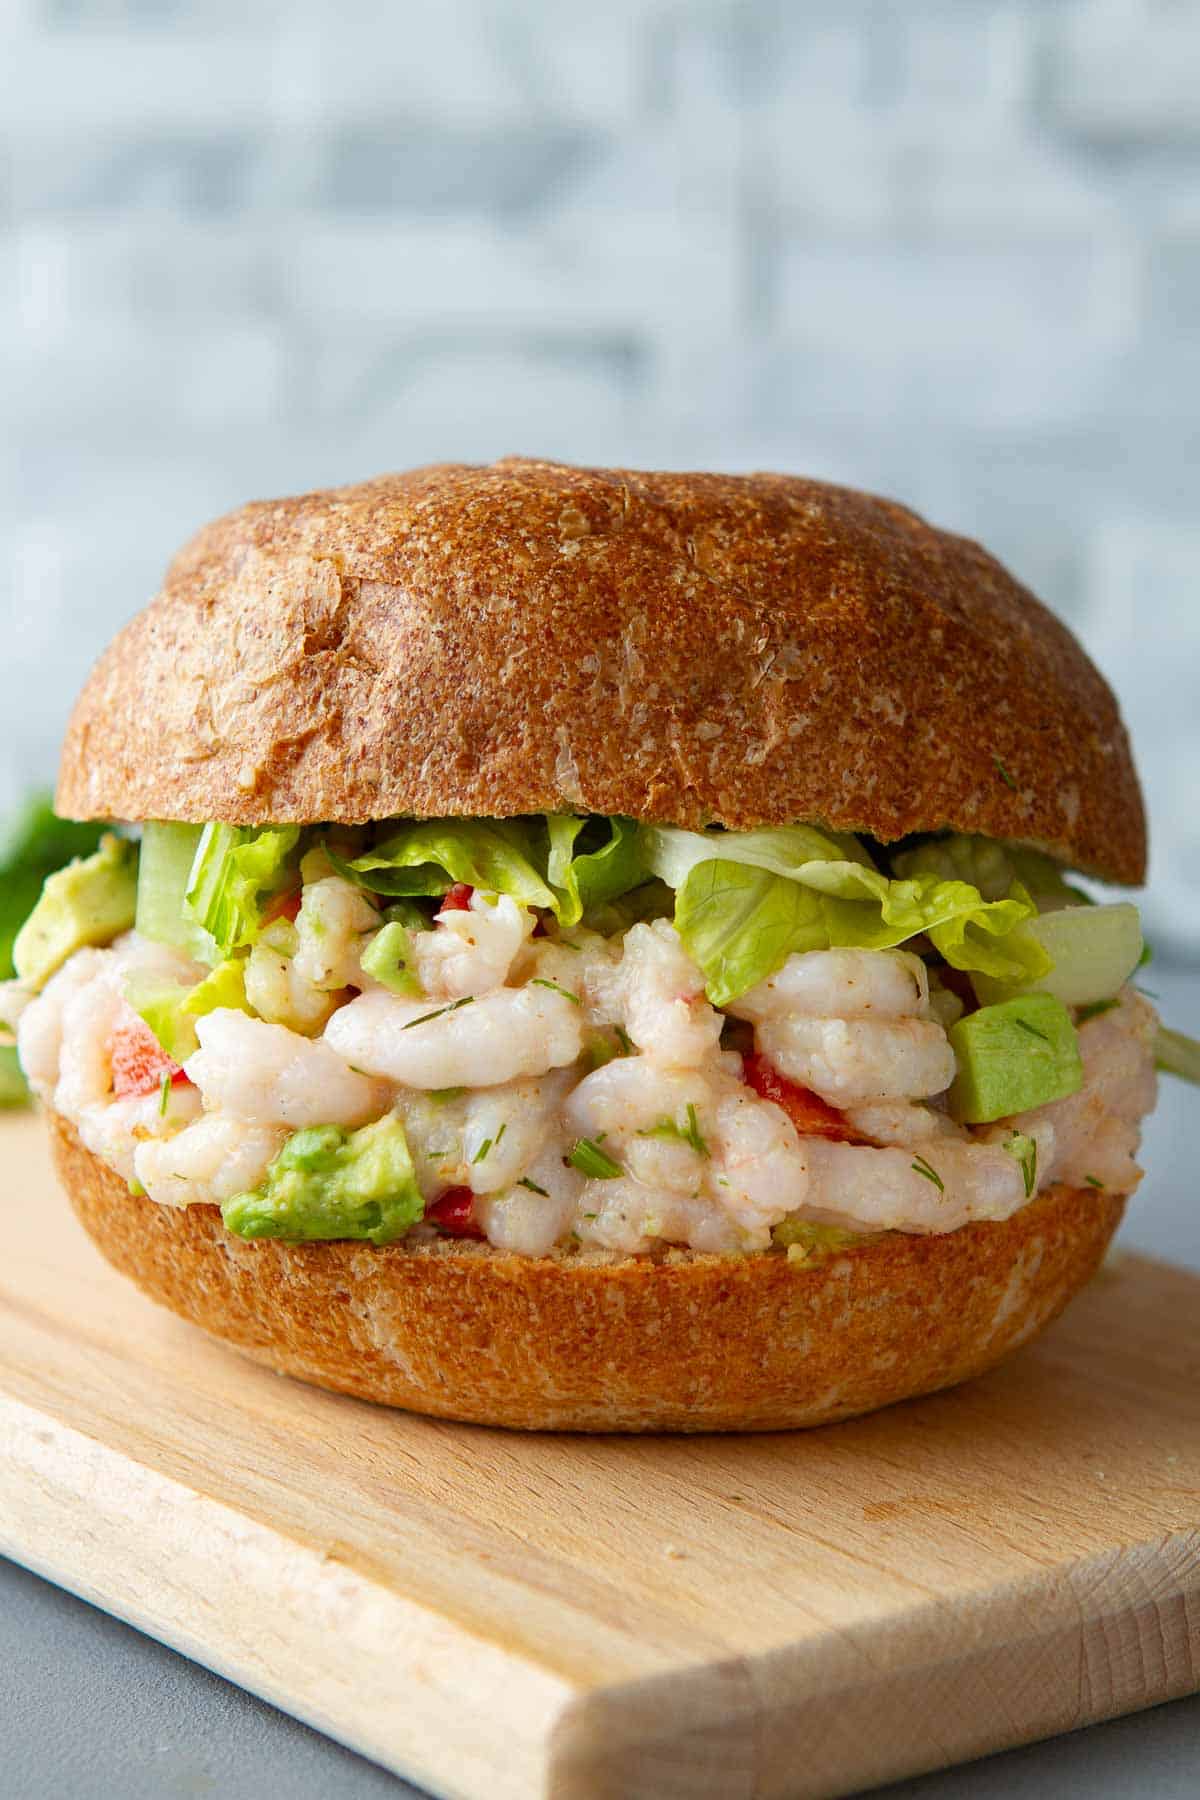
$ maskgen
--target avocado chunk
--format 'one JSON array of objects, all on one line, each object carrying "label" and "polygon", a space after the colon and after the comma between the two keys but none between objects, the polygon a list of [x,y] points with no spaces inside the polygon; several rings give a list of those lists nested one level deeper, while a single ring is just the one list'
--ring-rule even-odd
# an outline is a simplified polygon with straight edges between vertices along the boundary
[{"label": "avocado chunk", "polygon": [[222,1214],[227,1230],[246,1239],[273,1238],[296,1242],[359,1238],[382,1246],[402,1236],[424,1213],[424,1200],[416,1181],[403,1124],[392,1114],[353,1132],[334,1126],[313,1127],[294,1133],[271,1163],[259,1188],[233,1197],[222,1204]]},{"label": "avocado chunk", "polygon": [[136,905],[137,849],[131,842],[106,833],[96,853],[75,860],[46,879],[39,900],[18,935],[12,953],[17,976],[23,984],[37,992],[74,951],[86,946],[105,944],[133,925]]},{"label": "avocado chunk", "polygon": [[958,1069],[947,1099],[952,1117],[966,1124],[990,1122],[1034,1108],[1077,1092],[1084,1080],[1076,1030],[1065,1004],[1051,995],[1029,994],[979,1009],[959,1020],[948,1033]]}]

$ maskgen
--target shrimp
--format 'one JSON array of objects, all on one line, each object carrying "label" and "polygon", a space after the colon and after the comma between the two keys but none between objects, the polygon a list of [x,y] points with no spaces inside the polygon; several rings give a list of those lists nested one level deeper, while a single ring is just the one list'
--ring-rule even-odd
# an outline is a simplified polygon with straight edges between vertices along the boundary
[{"label": "shrimp", "polygon": [[253,1019],[238,1011],[220,1008],[196,1021],[201,1048],[185,1063],[185,1072],[203,1093],[206,1110],[219,1111],[259,1125],[286,1125],[293,1129],[322,1124],[357,1126],[383,1113],[389,1101],[383,1085],[348,1065],[326,1039],[311,1041],[281,1026]]},{"label": "shrimp", "polygon": [[602,992],[608,1019],[624,1024],[636,1044],[653,1064],[678,1068],[696,1067],[712,1054],[719,1041],[723,1020],[705,997],[703,974],[685,951],[674,926],[664,919],[634,926],[626,933],[621,960]]},{"label": "shrimp", "polygon": [[519,989],[498,988],[477,998],[463,996],[459,1004],[430,1009],[428,1002],[401,1000],[384,991],[366,992],[333,1014],[322,1041],[356,1067],[406,1086],[426,1089],[499,1086],[520,1076],[538,1075],[576,1061],[583,1049],[579,1007],[573,1000],[553,990],[533,985]]},{"label": "shrimp", "polygon": [[942,1234],[975,1220],[1005,1220],[1027,1203],[1026,1173],[1017,1157],[1001,1144],[946,1140],[921,1152],[898,1148],[872,1148],[825,1140],[808,1142],[810,1185],[798,1218],[861,1232],[892,1230],[915,1234]]},{"label": "shrimp", "polygon": [[514,960],[534,929],[535,915],[508,896],[486,896],[476,889],[467,907],[438,912],[433,932],[413,933],[413,951],[417,973],[424,991],[435,999],[451,999],[488,993],[504,984]]},{"label": "shrimp", "polygon": [[217,1204],[258,1185],[268,1166],[286,1141],[287,1131],[279,1126],[249,1124],[242,1119],[209,1113],[167,1139],[148,1139],[137,1144],[133,1154],[133,1172],[152,1200],[163,1205]]},{"label": "shrimp", "polygon": [[920,958],[908,952],[842,949],[791,954],[779,970],[729,1004],[728,1012],[756,1022],[799,1014],[819,1018],[871,1017],[879,1020],[926,1016],[929,1009],[929,985],[926,967]]},{"label": "shrimp", "polygon": [[293,965],[295,982],[319,993],[335,992],[350,985],[362,986],[363,978],[359,958],[366,937],[380,925],[379,914],[358,887],[341,877],[333,876],[305,884],[295,924],[296,947]]},{"label": "shrimp", "polygon": [[481,1194],[475,1204],[475,1216],[490,1242],[497,1247],[524,1255],[544,1255],[569,1232],[585,1188],[584,1178],[569,1165],[565,1165],[556,1148],[550,1148],[530,1164],[520,1182],[499,1191]]},{"label": "shrimp", "polygon": [[1124,989],[1118,1006],[1084,1023],[1078,1031],[1085,1085],[1075,1094],[1014,1118],[1008,1125],[1029,1135],[1048,1123],[1053,1128],[1055,1147],[1052,1162],[1047,1162],[1047,1179],[1129,1193],[1138,1185],[1142,1173],[1135,1159],[1140,1142],[1140,1119],[1154,1107],[1156,1092],[1154,1037],[1157,1021],[1153,1008],[1132,989]]},{"label": "shrimp", "polygon": [[438,1098],[419,1090],[401,1089],[394,1106],[404,1122],[420,1187],[428,1196],[448,1186],[466,1186],[478,1194],[495,1192],[516,1183],[542,1151],[558,1124],[558,1110],[569,1076],[554,1073],[537,1080],[524,1078],[502,1086]]},{"label": "shrimp", "polygon": [[931,1017],[927,971],[918,956],[896,951],[830,950],[791,955],[778,972],[729,1005],[729,1012],[755,1021],[757,1045],[774,1067],[836,1106],[925,1097],[945,1090],[953,1078],[956,1063],[943,1025]]}]

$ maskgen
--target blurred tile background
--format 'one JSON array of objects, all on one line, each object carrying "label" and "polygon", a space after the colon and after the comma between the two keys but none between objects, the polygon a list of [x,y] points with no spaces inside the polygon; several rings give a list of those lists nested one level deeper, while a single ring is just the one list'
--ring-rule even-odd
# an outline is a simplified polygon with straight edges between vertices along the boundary
[{"label": "blurred tile background", "polygon": [[1200,596],[1200,8],[1191,0],[736,0],[613,0],[583,8],[541,0],[254,0],[0,0],[0,586],[8,661],[0,798],[51,767],[67,706],[95,651],[153,591],[166,557],[197,522],[246,498],[352,478],[418,461],[514,451],[631,463],[797,469],[885,491],[986,542],[1078,628],[1124,697],[1157,824],[1150,925],[1164,945],[1200,954]]}]

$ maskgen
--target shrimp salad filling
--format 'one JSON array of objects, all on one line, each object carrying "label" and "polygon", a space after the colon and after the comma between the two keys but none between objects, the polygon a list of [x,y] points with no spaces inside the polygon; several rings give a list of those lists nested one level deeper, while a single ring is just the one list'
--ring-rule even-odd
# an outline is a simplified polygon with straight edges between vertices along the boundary
[{"label": "shrimp salad filling", "polygon": [[297,1241],[474,1238],[521,1255],[773,1251],[803,1260],[865,1233],[939,1233],[1009,1217],[1053,1183],[1126,1195],[1138,1184],[1139,1123],[1155,1102],[1156,1013],[1129,981],[1145,954],[1133,906],[1089,903],[1045,856],[985,839],[943,835],[889,847],[807,826],[748,832],[690,832],[613,818],[395,821],[368,828],[149,825],[52,877],[17,943],[17,977],[0,995],[30,1085],[135,1192],[162,1206],[218,1205],[232,1234]]}]

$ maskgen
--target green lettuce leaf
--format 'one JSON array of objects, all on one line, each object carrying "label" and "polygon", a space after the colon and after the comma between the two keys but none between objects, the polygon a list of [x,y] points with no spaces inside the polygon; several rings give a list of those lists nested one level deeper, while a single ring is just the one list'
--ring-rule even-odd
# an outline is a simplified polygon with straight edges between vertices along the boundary
[{"label": "green lettuce leaf", "polygon": [[539,871],[533,829],[523,821],[443,819],[400,825],[366,853],[346,862],[325,845],[330,858],[341,874],[372,891],[391,896],[437,896],[458,882],[512,897],[521,905],[555,908],[556,896]]},{"label": "green lettuce leaf", "polygon": [[198,983],[191,986],[154,980],[135,973],[126,982],[126,999],[149,1027],[167,1054],[181,1065],[199,1046],[194,1020],[218,1009],[229,1008],[248,1013],[252,1011],[246,996],[244,958],[223,961]]},{"label": "green lettuce leaf", "polygon": [[256,942],[270,900],[295,881],[294,853],[301,834],[297,826],[250,828],[209,822],[203,829],[192,863],[184,903],[188,915],[211,936],[223,956]]},{"label": "green lettuce leaf", "polygon": [[[555,891],[555,910],[560,924],[569,928],[579,923],[585,911],[600,908],[644,883],[648,872],[641,852],[639,828],[630,820],[618,817],[592,819],[573,815],[547,815],[546,822],[549,840],[547,879]],[[607,831],[608,838],[592,847],[599,830]],[[582,833],[584,848],[575,848]]]},{"label": "green lettuce leaf", "polygon": [[1045,854],[978,835],[952,833],[922,841],[892,858],[893,872],[902,878],[930,874],[967,883],[977,888],[986,901],[1005,898],[1018,883],[1037,898],[1065,905],[1090,904],[1088,896],[1068,884],[1059,865]]},{"label": "green lettuce leaf", "polygon": [[1200,1042],[1186,1035],[1163,1026],[1159,1026],[1156,1039],[1156,1064],[1159,1070],[1200,1086]]},{"label": "green lettuce leaf", "polygon": [[678,890],[692,869],[712,859],[742,863],[799,881],[803,870],[818,862],[847,862],[873,867],[864,847],[851,834],[835,833],[804,824],[743,832],[716,830],[694,832],[672,827],[642,826],[639,835],[646,868]]},{"label": "green lettuce leaf", "polygon": [[[675,922],[683,943],[703,971],[710,1000],[724,1006],[777,970],[791,953],[834,947],[890,949],[924,932],[947,962],[960,969],[980,970],[1017,984],[1046,972],[1049,960],[1035,940],[1012,947],[1009,937],[1015,925],[1036,914],[1032,899],[1019,887],[1005,899],[987,902],[970,884],[924,875],[896,882],[864,863],[839,860],[793,863],[791,876],[773,874],[760,862],[718,860],[695,863],[677,890]],[[726,841],[734,843],[744,834],[726,834]]]}]

